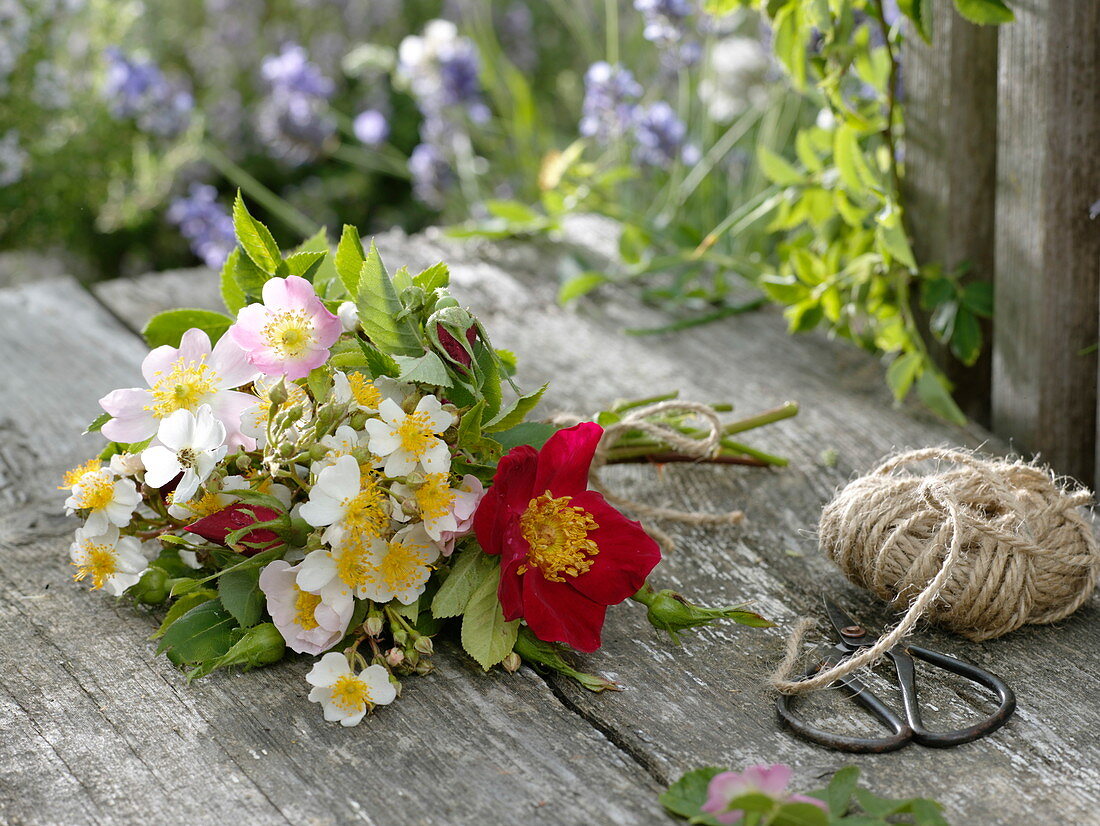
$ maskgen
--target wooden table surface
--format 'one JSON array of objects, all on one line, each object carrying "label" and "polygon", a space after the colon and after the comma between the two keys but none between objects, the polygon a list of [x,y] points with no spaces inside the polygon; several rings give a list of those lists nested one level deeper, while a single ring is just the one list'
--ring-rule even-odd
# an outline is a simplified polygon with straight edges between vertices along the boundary
[{"label": "wooden table surface", "polygon": [[[553,303],[563,251],[594,257],[615,241],[612,230],[595,223],[568,243],[478,245],[425,236],[384,235],[378,244],[390,268],[450,262],[455,294],[481,315],[495,341],[519,354],[525,387],[553,379],[543,409],[590,413],[614,400],[678,388],[689,399],[732,402],[746,415],[792,398],[803,405],[800,416],[751,435],[753,443],[791,458],[787,469],[619,467],[607,477],[631,496],[677,507],[744,508],[749,521],[735,528],[671,528],[680,545],[656,570],[653,581],[708,603],[748,601],[780,625],[768,631],[721,625],[685,637],[681,647],[652,630],[634,603],[610,610],[602,651],[579,661],[625,684],[624,692],[593,695],[565,680],[531,671],[484,674],[451,643],[440,641],[435,674],[406,680],[404,696],[351,730],[327,723],[306,697],[306,657],[247,674],[221,673],[189,685],[148,640],[158,618],[73,583],[67,553],[74,521],[63,516],[58,476],[97,450],[97,437],[79,437],[106,391],[138,383],[145,348],[136,332],[152,312],[174,306],[218,306],[212,273],[192,271],[101,284],[93,295],[67,278],[0,290],[0,813],[1,824],[277,824],[645,824],[669,822],[656,795],[684,771],[706,764],[791,763],[800,789],[814,787],[841,765],[855,761],[876,793],[937,797],[953,824],[1100,823],[1100,655],[1100,617],[1094,601],[1058,626],[1027,628],[998,641],[975,645],[928,628],[919,635],[928,646],[958,653],[1005,677],[1019,694],[1019,710],[1006,728],[987,739],[943,752],[913,747],[885,756],[846,756],[801,742],[777,727],[766,680],[797,617],[818,611],[819,594],[826,589],[869,623],[889,621],[883,606],[848,584],[817,550],[814,529],[821,508],[840,484],[893,448],[986,441],[986,433],[953,429],[918,410],[892,406],[879,365],[852,348],[815,337],[789,338],[779,317],[766,311],[668,337],[629,337],[621,328],[658,324],[663,317],[613,288],[569,310]],[[990,705],[962,682],[926,679],[920,684],[934,717],[983,713]],[[822,719],[853,725],[847,705],[821,705]]]}]

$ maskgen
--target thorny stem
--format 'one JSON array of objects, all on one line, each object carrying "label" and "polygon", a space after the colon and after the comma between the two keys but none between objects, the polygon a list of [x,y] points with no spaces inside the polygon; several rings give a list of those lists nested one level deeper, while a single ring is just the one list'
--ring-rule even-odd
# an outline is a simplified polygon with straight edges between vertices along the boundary
[{"label": "thorny stem", "polygon": [[898,58],[896,54],[895,47],[890,38],[890,28],[886,21],[884,6],[884,0],[874,0],[873,5],[876,18],[882,30],[883,38],[890,60],[890,66],[886,92],[887,98],[887,106],[886,121],[882,134],[889,151],[889,162],[892,181],[895,192],[895,200],[901,201],[901,182],[897,159],[896,137],[894,133],[894,124],[897,105],[897,96],[896,91]]}]

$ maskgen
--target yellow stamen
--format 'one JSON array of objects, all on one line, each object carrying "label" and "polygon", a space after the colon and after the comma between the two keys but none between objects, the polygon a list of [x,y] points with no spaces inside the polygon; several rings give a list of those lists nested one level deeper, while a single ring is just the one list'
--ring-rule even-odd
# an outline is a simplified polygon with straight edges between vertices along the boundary
[{"label": "yellow stamen", "polygon": [[427,413],[421,412],[414,412],[406,416],[396,428],[395,432],[399,439],[402,450],[417,458],[421,457],[434,442],[434,432]]},{"label": "yellow stamen", "polygon": [[299,589],[295,602],[295,622],[304,630],[308,631],[320,626],[315,617],[315,610],[321,602],[321,596]]},{"label": "yellow stamen", "polygon": [[350,392],[352,397],[357,404],[366,408],[377,409],[383,398],[382,394],[373,383],[360,373],[354,372],[347,374]]},{"label": "yellow stamen", "polygon": [[364,681],[351,674],[342,676],[332,685],[330,690],[333,703],[346,711],[356,711],[365,705],[371,704],[371,695],[369,687]]},{"label": "yellow stamen", "polygon": [[97,472],[90,474],[86,474],[79,482],[77,486],[79,489],[78,508],[96,511],[101,510],[111,503],[114,498],[114,479],[109,473]]},{"label": "yellow stamen", "polygon": [[83,547],[83,560],[78,563],[74,562],[78,569],[73,579],[80,582],[91,575],[94,589],[101,589],[117,570],[117,556],[115,547],[109,544],[87,542]]},{"label": "yellow stamen", "polygon": [[520,519],[521,536],[528,542],[527,564],[521,565],[517,572],[525,573],[529,567],[538,569],[547,581],[564,582],[564,575],[576,577],[591,569],[599,548],[587,535],[599,527],[592,515],[581,507],[571,506],[572,496],[553,498],[548,490],[542,495],[532,499]]},{"label": "yellow stamen", "polygon": [[101,469],[102,465],[100,461],[96,459],[91,459],[86,462],[66,472],[63,477],[63,483],[58,489],[71,489],[78,483],[85,474],[92,473]]},{"label": "yellow stamen", "polygon": [[198,361],[185,361],[181,358],[176,360],[167,374],[160,372],[156,373],[157,379],[151,389],[153,403],[143,407],[150,412],[157,418],[163,418],[180,409],[194,410],[216,391],[220,376],[205,361],[206,357],[202,356]]},{"label": "yellow stamen", "polygon": [[447,515],[454,501],[455,496],[449,485],[448,475],[444,473],[427,474],[425,483],[413,492],[421,515],[424,520],[440,518]]},{"label": "yellow stamen", "polygon": [[268,345],[283,359],[298,359],[308,350],[314,339],[313,323],[310,315],[305,310],[298,309],[284,311],[273,315],[260,333]]},{"label": "yellow stamen", "polygon": [[199,496],[183,503],[176,503],[173,495],[173,504],[182,504],[194,516],[201,518],[214,514],[224,509],[225,505],[222,504],[220,494],[215,491],[206,491]]},{"label": "yellow stamen", "polygon": [[360,492],[354,497],[344,501],[345,511],[343,522],[350,533],[365,539],[381,537],[389,525],[389,517],[386,507],[386,495],[379,483],[380,477],[373,470],[361,468]]},{"label": "yellow stamen", "polygon": [[[383,581],[388,591],[395,594],[410,590],[416,587],[426,578],[425,574],[428,546],[393,540],[388,543],[386,553],[374,571]],[[373,573],[370,578],[374,582]]]}]

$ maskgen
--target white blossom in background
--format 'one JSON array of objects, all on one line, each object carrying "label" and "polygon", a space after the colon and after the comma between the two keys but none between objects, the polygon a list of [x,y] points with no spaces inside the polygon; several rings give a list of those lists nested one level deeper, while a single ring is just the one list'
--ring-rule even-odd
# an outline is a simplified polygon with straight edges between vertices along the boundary
[{"label": "white blossom in background", "polygon": [[719,123],[727,122],[748,110],[766,104],[769,82],[774,69],[770,53],[759,40],[754,38],[733,36],[718,41],[713,47],[707,69],[699,84],[699,96],[706,107],[710,118]]},{"label": "white blossom in background", "polygon": [[227,452],[225,426],[217,419],[208,405],[201,405],[196,415],[185,409],[178,410],[162,421],[156,435],[160,443],[144,450],[140,457],[146,468],[145,481],[151,487],[160,488],[182,474],[172,498],[181,501],[190,500]]},{"label": "white blossom in background", "polygon": [[12,129],[6,132],[0,140],[0,187],[9,186],[17,182],[22,178],[30,157],[20,144],[20,136],[18,130]]},{"label": "white blossom in background", "polygon": [[387,705],[396,698],[397,693],[385,667],[374,663],[355,675],[343,653],[330,652],[319,659],[305,678],[312,687],[308,699],[322,705],[326,722],[338,721],[344,726],[349,727],[357,725],[369,710],[378,705]]},{"label": "white blossom in background", "polygon": [[77,530],[70,551],[71,562],[78,568],[74,577],[78,582],[90,578],[93,589],[103,589],[114,596],[121,596],[124,591],[137,583],[148,566],[139,541],[131,536],[120,537],[118,527],[111,526],[102,533],[91,532],[83,528]]}]

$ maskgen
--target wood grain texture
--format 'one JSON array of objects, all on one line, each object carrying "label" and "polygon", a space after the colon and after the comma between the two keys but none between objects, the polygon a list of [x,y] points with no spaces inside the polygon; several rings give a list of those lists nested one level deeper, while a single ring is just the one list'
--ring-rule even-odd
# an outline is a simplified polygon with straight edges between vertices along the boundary
[{"label": "wood grain texture", "polygon": [[60,515],[59,474],[94,450],[78,437],[106,389],[137,384],[144,347],[74,282],[65,280],[0,292],[0,346],[9,357],[0,362],[0,421],[4,431],[0,486],[0,663],[0,824],[251,823],[471,824],[525,822],[585,824],[662,822],[655,780],[634,760],[559,701],[545,682],[531,672],[488,674],[444,643],[437,674],[409,682],[401,702],[352,730],[326,724],[306,698],[308,661],[299,657],[262,672],[218,675],[190,686],[148,641],[156,619],[72,583],[67,550],[73,523]]},{"label": "wood grain texture", "polygon": [[1098,300],[1100,296],[1100,227],[1088,217],[1100,188],[1100,2],[1072,0],[1030,0],[1012,5],[1018,20],[1001,30],[999,52],[998,162],[996,256],[997,279],[993,376],[993,429],[1028,450],[1039,451],[1061,471],[1091,483],[1095,469],[1097,380]]},{"label": "wood grain texture", "polygon": [[[554,305],[556,257],[569,247],[596,261],[614,247],[615,227],[596,220],[571,225],[563,244],[457,244],[433,232],[410,238],[390,233],[377,240],[388,266],[423,267],[443,258],[451,264],[454,292],[480,314],[498,345],[518,352],[524,386],[553,380],[542,409],[591,413],[614,399],[679,388],[688,399],[734,402],[745,415],[792,397],[804,406],[801,415],[749,437],[750,442],[792,458],[792,467],[780,470],[671,466],[662,471],[643,466],[612,468],[605,477],[628,495],[674,507],[743,508],[749,517],[743,528],[674,530],[680,546],[656,571],[655,582],[711,604],[747,600],[781,626],[767,631],[720,625],[686,637],[681,648],[650,629],[637,605],[627,604],[610,610],[602,651],[580,661],[626,684],[622,694],[593,696],[564,680],[548,680],[556,697],[663,784],[696,765],[788,761],[805,789],[849,761],[861,765],[872,788],[884,795],[926,794],[943,800],[955,824],[1034,824],[1039,816],[1090,824],[1100,808],[1100,747],[1094,739],[1100,718],[1093,696],[1100,669],[1093,642],[1100,625],[1095,603],[1058,627],[1027,629],[1004,640],[975,645],[929,630],[921,635],[929,645],[970,658],[1007,678],[1020,695],[1020,711],[1007,728],[990,739],[943,752],[912,748],[892,755],[848,757],[805,744],[777,728],[765,679],[780,657],[786,633],[795,617],[819,613],[818,594],[827,589],[868,622],[883,624],[890,616],[868,597],[850,586],[817,550],[813,532],[821,508],[838,486],[891,449],[953,443],[1002,447],[984,431],[953,429],[919,409],[893,407],[878,362],[850,347],[818,336],[788,338],[780,317],[763,312],[669,337],[624,337],[622,326],[655,326],[666,319],[613,287],[568,310]],[[941,725],[989,709],[985,701],[964,683],[924,678],[920,687]],[[837,727],[854,724],[846,705],[819,703],[814,712]],[[289,667],[235,678],[236,686],[279,685]],[[205,711],[212,689],[198,684],[179,693]],[[138,328],[145,321],[136,309],[112,300],[114,311]],[[371,723],[372,731],[400,724],[401,705]],[[297,713],[297,700],[281,701],[270,713]],[[429,703],[437,687],[428,681],[415,687]],[[315,742],[332,742],[340,736],[319,727]],[[829,448],[837,453],[835,467],[822,461]],[[222,719],[236,730],[235,707]]]},{"label": "wood grain texture", "polygon": [[[997,96],[992,93],[997,83],[997,27],[971,25],[954,10],[952,0],[935,0],[924,4],[924,12],[931,15],[932,43],[927,45],[910,26],[901,61],[904,73],[905,155],[904,201],[907,207],[906,221],[913,239],[916,258],[923,264],[939,264],[947,273],[969,264],[968,279],[994,281],[994,211],[996,183]],[[969,417],[988,426],[990,414],[991,324],[982,323],[987,345],[975,366],[965,367],[943,346],[928,336],[930,351],[956,386],[955,398]]]}]

